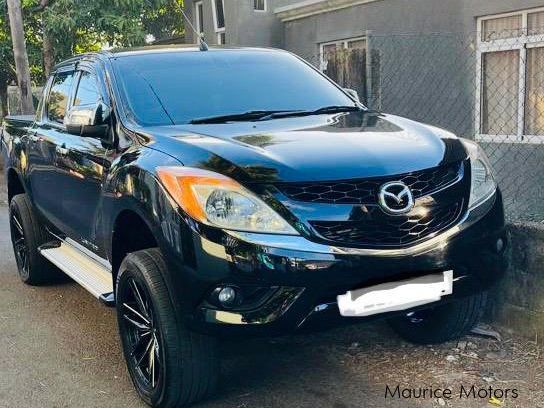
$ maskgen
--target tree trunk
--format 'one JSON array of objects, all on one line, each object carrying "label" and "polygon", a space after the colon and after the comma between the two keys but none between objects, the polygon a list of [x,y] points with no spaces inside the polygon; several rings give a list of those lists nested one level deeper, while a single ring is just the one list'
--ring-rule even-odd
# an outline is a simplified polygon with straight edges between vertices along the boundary
[{"label": "tree trunk", "polygon": [[21,0],[7,0],[13,49],[18,85],[20,96],[21,110],[22,114],[34,114],[34,109],[32,96],[29,64],[24,35],[24,31],[21,4]]},{"label": "tree trunk", "polygon": [[8,114],[7,109],[7,83],[3,82],[1,83],[0,84],[0,119],[7,115]]},{"label": "tree trunk", "polygon": [[54,65],[54,50],[52,40],[47,28],[44,23],[43,32],[43,55],[44,73],[46,78],[48,77]]},{"label": "tree trunk", "polygon": [[[43,61],[44,72],[46,79],[50,73],[54,66],[54,49],[51,34],[47,29],[47,25],[42,14],[42,24],[43,38],[42,36],[43,43],[42,47],[43,49],[42,53]],[[49,0],[41,0],[38,7],[35,11],[44,11],[49,5]]]}]

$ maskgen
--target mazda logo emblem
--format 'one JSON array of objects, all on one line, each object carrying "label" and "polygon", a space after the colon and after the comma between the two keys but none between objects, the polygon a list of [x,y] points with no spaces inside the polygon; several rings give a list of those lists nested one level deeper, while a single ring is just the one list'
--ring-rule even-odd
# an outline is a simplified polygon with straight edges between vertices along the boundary
[{"label": "mazda logo emblem", "polygon": [[397,215],[404,214],[410,212],[414,205],[414,200],[412,192],[407,185],[399,181],[393,181],[382,185],[379,190],[379,204],[384,211],[390,214]]}]

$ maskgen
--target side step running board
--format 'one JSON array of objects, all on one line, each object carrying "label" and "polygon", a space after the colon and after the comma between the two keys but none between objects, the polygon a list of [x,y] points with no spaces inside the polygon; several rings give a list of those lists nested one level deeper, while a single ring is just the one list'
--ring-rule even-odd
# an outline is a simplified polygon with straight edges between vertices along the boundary
[{"label": "side step running board", "polygon": [[60,246],[54,247],[47,245],[40,247],[40,253],[47,259],[82,286],[97,298],[101,299],[106,305],[111,305],[113,296],[113,281],[111,272],[103,265],[86,255],[76,248],[66,242],[62,242]]}]

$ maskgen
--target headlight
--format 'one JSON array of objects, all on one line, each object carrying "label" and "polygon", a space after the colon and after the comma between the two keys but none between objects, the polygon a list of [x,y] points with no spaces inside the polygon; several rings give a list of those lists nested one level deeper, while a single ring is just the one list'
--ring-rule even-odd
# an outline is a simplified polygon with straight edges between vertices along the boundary
[{"label": "headlight", "polygon": [[468,152],[471,166],[471,190],[469,204],[469,208],[475,207],[494,193],[497,187],[493,177],[491,166],[487,157],[483,150],[474,142],[465,139],[461,139]]},{"label": "headlight", "polygon": [[166,189],[181,208],[189,215],[196,220],[206,224],[226,229],[242,231],[296,235],[299,234],[288,223],[263,201],[251,192],[232,179],[217,173],[200,169],[184,167],[158,167],[156,173]]}]

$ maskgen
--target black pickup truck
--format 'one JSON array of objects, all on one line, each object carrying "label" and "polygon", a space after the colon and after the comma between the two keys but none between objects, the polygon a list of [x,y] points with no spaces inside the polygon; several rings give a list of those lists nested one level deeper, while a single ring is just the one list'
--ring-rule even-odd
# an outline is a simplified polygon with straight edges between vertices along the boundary
[{"label": "black pickup truck", "polygon": [[506,242],[502,201],[486,156],[477,145],[438,128],[367,109],[351,90],[344,90],[307,63],[286,51],[250,48],[151,48],[82,55],[59,64],[49,79],[35,119],[17,117],[4,120],[1,145],[6,165],[12,240],[20,277],[27,284],[45,284],[62,270],[107,305],[116,307],[122,345],[132,380],[140,396],[153,407],[177,407],[202,399],[214,390],[218,376],[217,339],[227,335],[279,335],[326,322],[352,322],[377,316],[387,318],[396,332],[409,341],[421,343],[443,342],[465,334],[477,322],[490,287],[503,274]]}]

